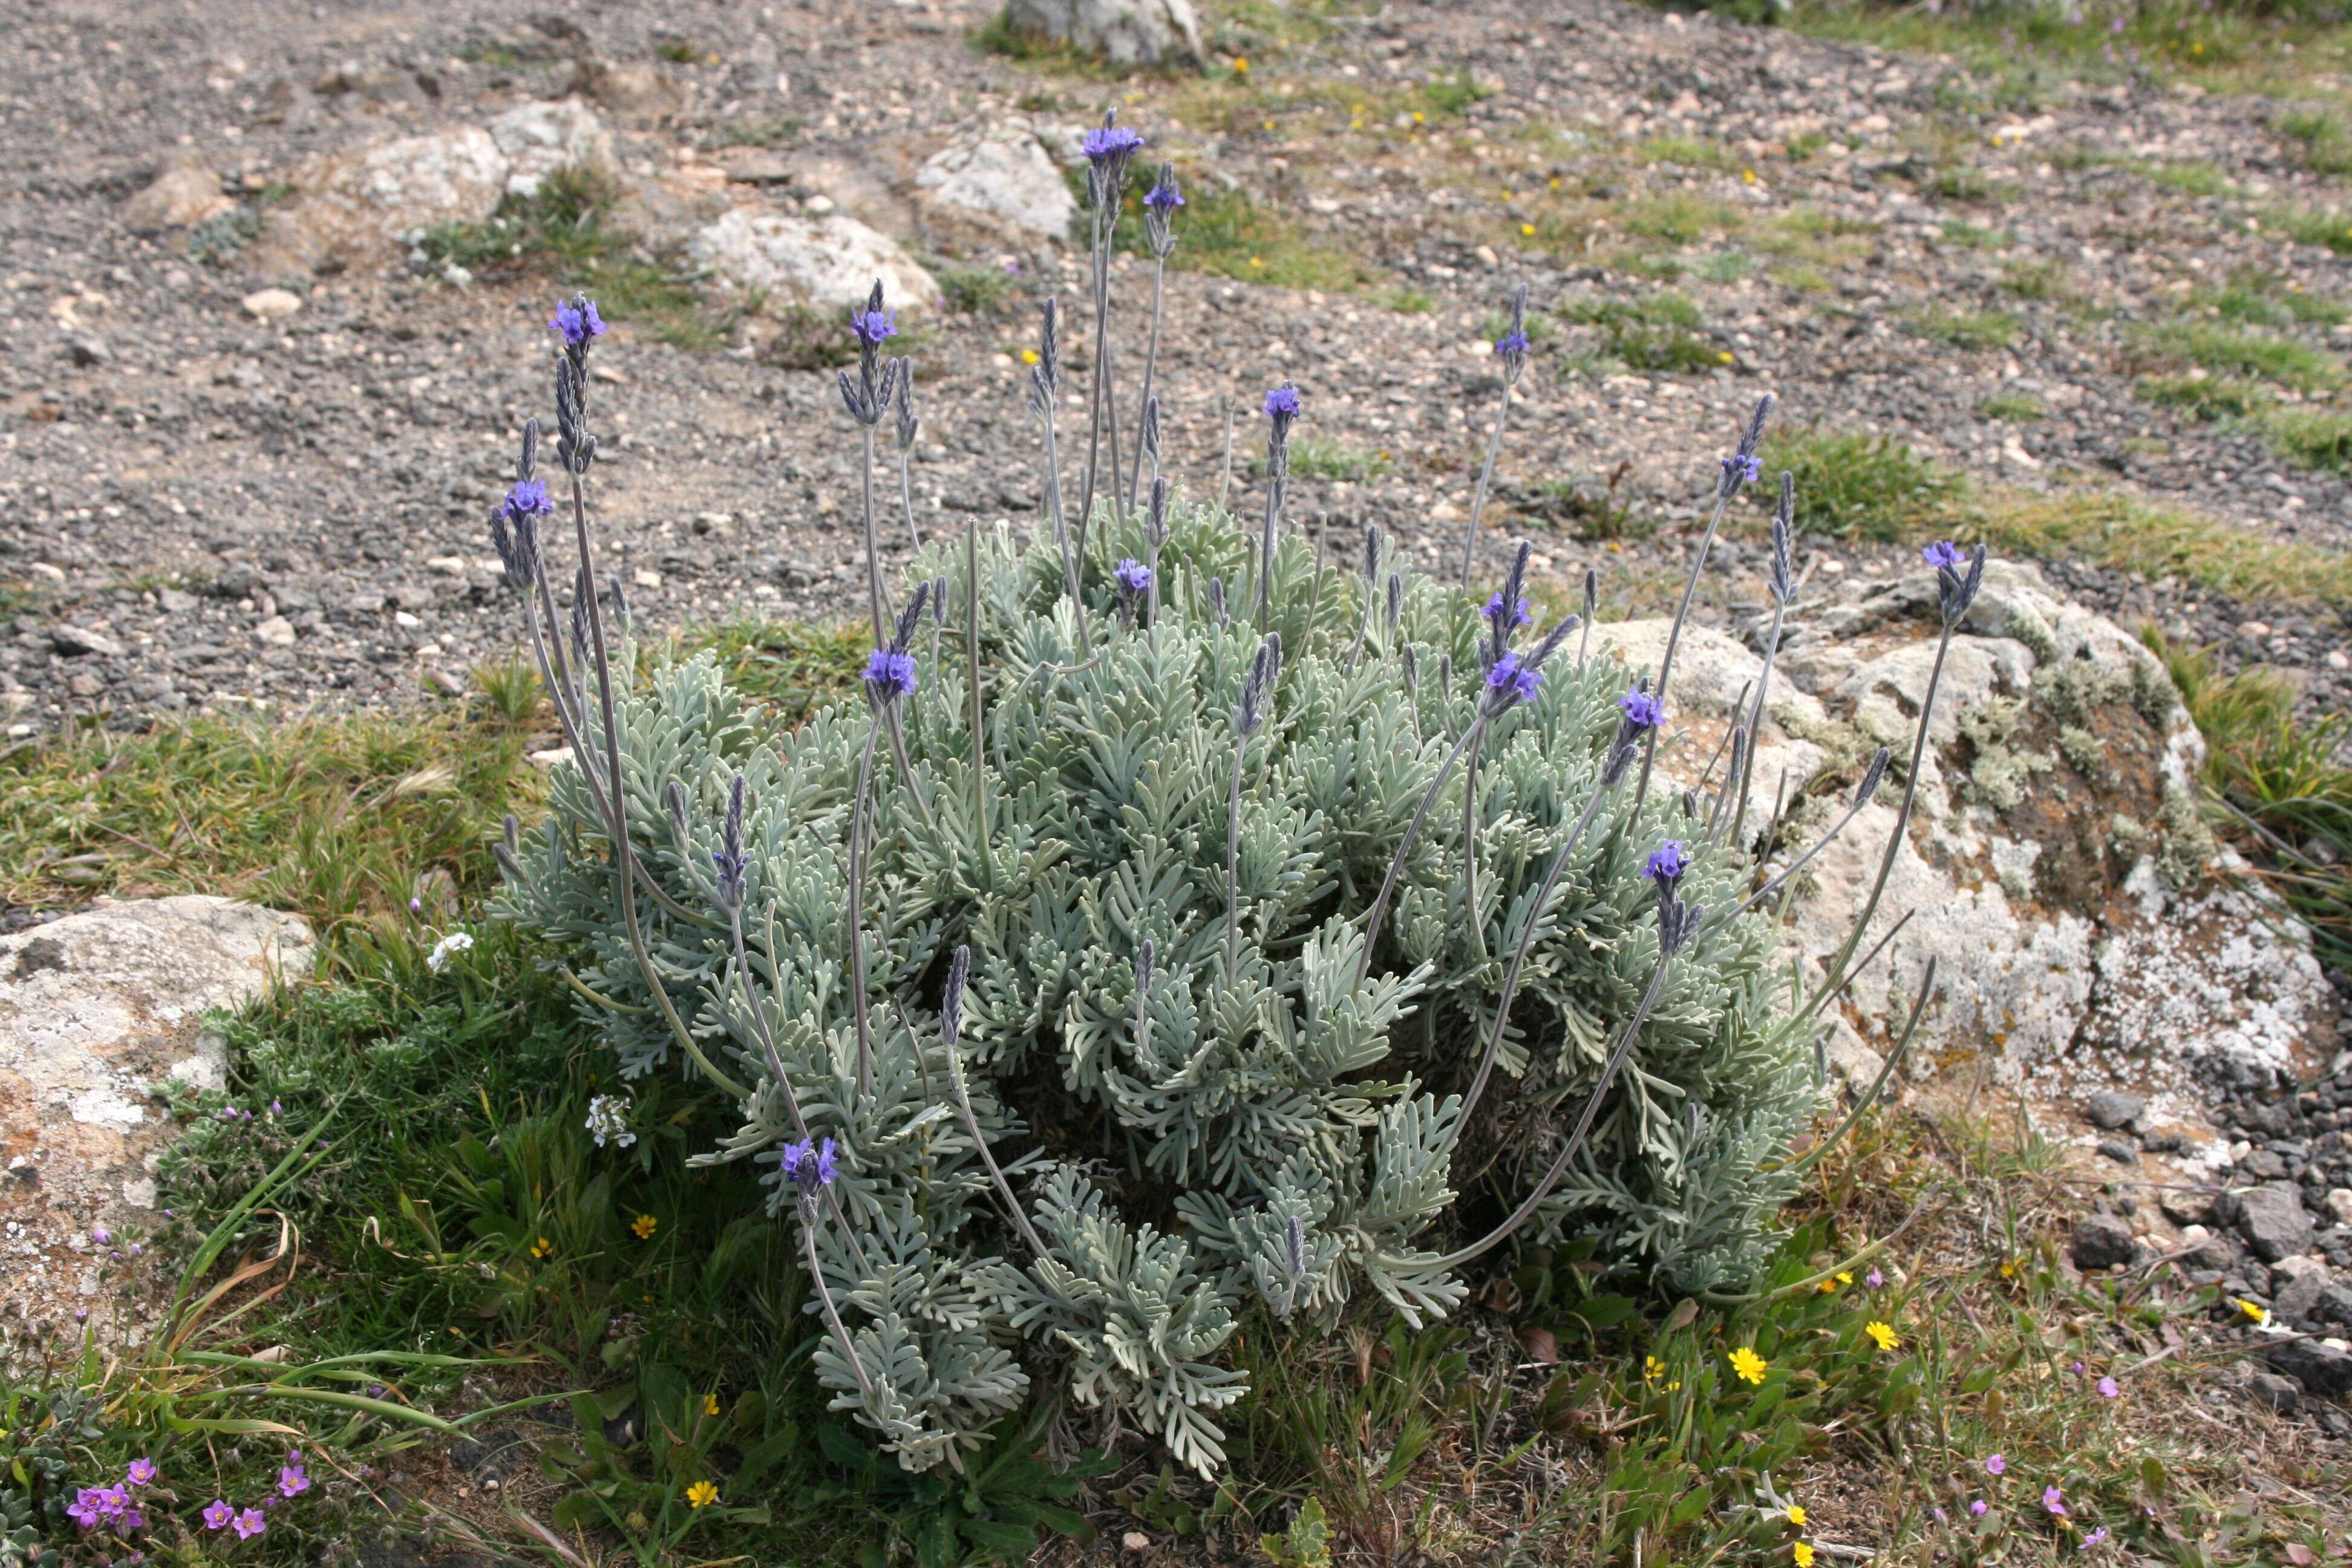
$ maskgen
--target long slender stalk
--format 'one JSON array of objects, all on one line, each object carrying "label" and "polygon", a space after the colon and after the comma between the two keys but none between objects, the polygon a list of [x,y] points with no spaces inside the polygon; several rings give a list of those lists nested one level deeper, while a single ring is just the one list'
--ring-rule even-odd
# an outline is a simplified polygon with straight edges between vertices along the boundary
[{"label": "long slender stalk", "polygon": [[878,543],[874,497],[875,433],[873,426],[861,423],[861,487],[863,519],[863,532],[875,646],[885,646],[888,639],[889,613],[878,560]]},{"label": "long slender stalk", "polygon": [[1226,938],[1227,974],[1229,981],[1237,974],[1239,937],[1238,823],[1240,805],[1240,787],[1248,740],[1248,734],[1237,731],[1229,792],[1227,859],[1228,885],[1228,914]]},{"label": "long slender stalk", "polygon": [[917,552],[920,552],[922,544],[911,502],[909,448],[901,448],[898,455],[898,466],[903,513],[908,530],[910,544]]},{"label": "long slender stalk", "polygon": [[1045,479],[1052,527],[1058,545],[1065,573],[1066,589],[1077,625],[1082,656],[1092,653],[1076,556],[1066,518],[1059,480],[1055,415],[1050,399],[1043,406]]},{"label": "long slender stalk", "polygon": [[1380,935],[1402,868],[1422,826],[1454,766],[1485,730],[1486,717],[1483,704],[1427,787],[1388,869],[1379,894],[1368,914],[1357,980],[1360,986],[1367,976],[1374,946]]},{"label": "long slender stalk", "polygon": [[855,1345],[845,1326],[833,1300],[819,1260],[814,1238],[814,1215],[803,1213],[802,1226],[805,1257],[812,1284],[818,1296],[830,1328],[858,1384],[863,1397],[870,1408],[876,1402],[875,1391]]},{"label": "long slender stalk", "polygon": [[1473,568],[1479,524],[1506,423],[1512,390],[1509,379],[1507,375],[1474,497],[1474,502],[1466,526],[1459,584],[1467,592]]},{"label": "long slender stalk", "polygon": [[1478,912],[1475,866],[1476,845],[1476,774],[1484,745],[1472,744],[1464,763],[1465,784],[1463,829],[1465,920],[1469,928],[1476,953],[1482,961],[1487,956],[1482,921]]},{"label": "long slender stalk", "polygon": [[[1717,499],[1676,614],[1671,625],[1667,643],[1662,658],[1655,695],[1663,711],[1666,700],[1671,670],[1682,630],[1686,622],[1714,541],[1732,492],[1725,486],[1718,484]],[[1641,772],[1633,804],[1633,814],[1637,815],[1646,799],[1661,724],[1649,730],[1645,736]]]},{"label": "long slender stalk", "polygon": [[993,877],[990,842],[990,820],[987,798],[980,654],[981,626],[980,579],[977,560],[977,519],[967,519],[966,539],[968,602],[967,652],[971,742],[971,764],[981,869],[981,885],[985,889],[992,887]]},{"label": "long slender stalk", "polygon": [[994,1159],[989,1144],[978,1124],[961,1067],[959,1047],[950,1041],[948,1052],[950,1086],[968,1132],[1012,1221],[1037,1258],[1048,1257],[1048,1249],[1026,1215],[1025,1210]]},{"label": "long slender stalk", "polygon": [[1273,561],[1282,499],[1286,481],[1286,459],[1270,454],[1259,563],[1257,629],[1262,636],[1267,630],[1270,616]]},{"label": "long slender stalk", "polygon": [[[1147,353],[1139,402],[1139,421],[1142,410],[1150,401],[1153,393],[1162,322],[1165,257],[1158,257],[1155,260]],[[1128,489],[1127,505],[1131,511],[1137,505],[1139,493],[1143,450],[1141,429],[1139,422],[1136,447]]]},{"label": "long slender stalk", "polygon": [[1770,675],[1783,629],[1786,604],[1776,597],[1774,613],[1762,671],[1748,723],[1750,744],[1747,767],[1743,770],[1731,829],[1731,837],[1735,845],[1740,842],[1758,747],[1755,742],[1764,718]]},{"label": "long slender stalk", "polygon": [[627,829],[620,741],[607,647],[594,585],[592,543],[585,517],[583,487],[579,474],[572,474],[570,489],[579,552],[585,580],[590,641],[597,679],[608,792],[614,816],[609,842],[613,847],[616,881],[628,943],[661,1014],[689,1058],[714,1083],[740,1100],[750,1092],[709,1059],[677,1014],[645,941],[635,907],[633,841]]},{"label": "long slender stalk", "polygon": [[1235,419],[1235,409],[1229,405],[1225,430],[1220,485],[1219,511],[1230,514],[1229,501],[1233,469],[1233,441]]},{"label": "long slender stalk", "polygon": [[877,713],[864,748],[854,798],[849,848],[847,935],[858,1078],[861,1092],[870,1096],[873,1089],[867,988],[862,936],[866,822],[874,754],[883,726],[882,713]]}]

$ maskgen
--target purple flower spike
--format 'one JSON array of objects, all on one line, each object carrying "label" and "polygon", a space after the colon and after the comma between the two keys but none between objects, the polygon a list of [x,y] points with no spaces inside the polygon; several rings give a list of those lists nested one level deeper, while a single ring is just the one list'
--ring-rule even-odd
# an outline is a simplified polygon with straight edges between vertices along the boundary
[{"label": "purple flower spike", "polygon": [[1146,140],[1142,134],[1129,127],[1111,125],[1091,131],[1083,138],[1082,149],[1090,162],[1099,165],[1116,161],[1122,162],[1130,158],[1145,145]]},{"label": "purple flower spike", "polygon": [[851,321],[854,334],[865,344],[877,347],[885,340],[898,333],[895,322],[895,311],[885,310],[859,310],[852,311]]},{"label": "purple flower spike", "polygon": [[2063,1500],[2062,1489],[2053,1484],[2045,1488],[2042,1497],[2042,1505],[2047,1511],[2055,1517],[2067,1517],[2068,1510]]},{"label": "purple flower spike", "polygon": [[235,1516],[235,1511],[224,1500],[216,1499],[202,1511],[201,1518],[206,1529],[216,1531],[227,1527]]},{"label": "purple flower spike", "polygon": [[1965,558],[1961,551],[1952,541],[1936,541],[1923,549],[1922,556],[1927,565],[1939,570],[1958,568],[1964,563]]},{"label": "purple flower spike", "polygon": [[1637,689],[1627,691],[1618,703],[1627,721],[1641,729],[1654,729],[1663,722],[1663,706],[1658,698],[1649,692]]},{"label": "purple flower spike", "polygon": [[877,700],[887,702],[912,693],[916,689],[917,680],[914,661],[909,654],[877,647],[871,655],[864,674],[865,680]]},{"label": "purple flower spike", "polygon": [[1998,1476],[2004,1475],[2008,1467],[2003,1454],[1996,1452],[1988,1457],[1984,1463],[1984,1468],[1990,1475]]},{"label": "purple flower spike", "polygon": [[[1505,614],[1503,594],[1498,589],[1480,613],[1491,622],[1495,622]],[[1526,601],[1522,598],[1515,600],[1512,608],[1515,612],[1511,623],[1514,626],[1526,626],[1531,623],[1532,616]]]},{"label": "purple flower spike", "polygon": [[1269,417],[1280,422],[1286,422],[1297,417],[1301,410],[1300,395],[1294,385],[1287,382],[1265,393],[1262,410]]},{"label": "purple flower spike", "polygon": [[1488,671],[1487,685],[1496,695],[1509,703],[1532,700],[1545,679],[1541,670],[1525,667],[1517,653],[1506,653]]},{"label": "purple flower spike", "polygon": [[1751,454],[1735,454],[1720,459],[1725,485],[1731,486],[1756,481],[1760,479],[1762,468],[1760,459]]},{"label": "purple flower spike", "polygon": [[[551,513],[552,505],[543,482],[535,479],[519,481],[509,490],[501,506],[501,513],[510,524],[526,518]],[[421,899],[412,898],[412,910],[421,910]]]},{"label": "purple flower spike", "polygon": [[1524,356],[1528,351],[1529,341],[1524,330],[1514,330],[1495,342],[1493,352],[1498,357]]},{"label": "purple flower spike", "polygon": [[1142,199],[1146,206],[1166,214],[1175,208],[1187,205],[1172,171],[1163,169],[1160,178],[1147,191]]},{"label": "purple flower spike", "polygon": [[813,1204],[818,1189],[832,1186],[836,1175],[835,1140],[827,1136],[819,1145],[806,1140],[788,1143],[782,1152],[782,1168],[785,1175],[800,1188],[803,1200]]},{"label": "purple flower spike", "polygon": [[607,329],[593,300],[583,295],[575,300],[560,304],[547,323],[550,330],[562,338],[568,348],[581,350],[594,338],[604,334]]},{"label": "purple flower spike", "polygon": [[1685,845],[1681,841],[1669,839],[1663,842],[1646,859],[1644,875],[1659,883],[1670,885],[1685,874],[1689,864]]},{"label": "purple flower spike", "polygon": [[1115,570],[1115,575],[1122,592],[1131,597],[1139,597],[1149,591],[1151,581],[1151,572],[1148,567],[1132,558],[1122,558]]}]

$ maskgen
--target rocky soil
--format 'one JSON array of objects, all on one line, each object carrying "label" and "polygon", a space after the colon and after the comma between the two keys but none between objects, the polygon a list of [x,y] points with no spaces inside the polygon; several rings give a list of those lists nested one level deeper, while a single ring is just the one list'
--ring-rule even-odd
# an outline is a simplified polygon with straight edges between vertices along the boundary
[{"label": "rocky soil", "polygon": [[[1273,41],[1210,16],[1211,75],[1117,84],[991,56],[966,39],[987,14],[955,5],[555,7],[512,25],[460,5],[68,7],[16,1],[0,140],[16,191],[0,216],[0,310],[10,374],[0,414],[0,564],[12,634],[0,647],[0,699],[22,734],[86,711],[126,718],[209,704],[398,700],[461,686],[469,665],[513,641],[482,531],[522,415],[543,411],[549,281],[439,268],[397,243],[409,226],[472,215],[583,145],[624,184],[629,221],[721,311],[739,304],[707,242],[714,225],[761,222],[868,234],[907,262],[1013,274],[1009,298],[977,311],[907,300],[923,420],[910,489],[926,528],[1032,514],[1041,492],[1019,362],[1041,293],[1084,296],[1076,258],[1018,215],[945,210],[931,158],[1033,128],[1058,158],[1098,104],[1118,100],[1201,195],[1234,186],[1255,199],[1273,271],[1319,289],[1253,284],[1254,254],[1216,253],[1240,278],[1171,274],[1160,372],[1175,473],[1213,489],[1230,408],[1284,376],[1298,382],[1328,461],[1295,479],[1293,515],[1342,533],[1377,519],[1436,564],[1452,555],[1495,396],[1491,316],[1521,281],[1544,324],[1505,446],[1488,535],[1529,531],[1555,577],[1599,558],[1622,600],[1654,603],[1740,414],[1768,388],[1793,423],[1887,431],[1987,483],[2063,492],[2103,482],[2273,538],[2345,542],[2347,488],[2225,424],[2199,424],[2134,395],[2138,333],[2198,289],[2251,269],[2263,288],[2334,300],[2352,263],[2263,226],[2265,203],[2325,200],[2262,102],[2057,80],[2026,109],[1947,64],[1610,4],[1407,5]],[[712,349],[674,349],[623,313],[603,349],[597,507],[636,600],[657,626],[740,614],[835,616],[856,603],[855,449],[824,373],[763,363],[773,312],[729,320]],[[2336,611],[2253,604],[2057,563],[2061,584],[2096,606],[2307,672],[2317,707],[2352,694],[2346,626]],[[1716,363],[1696,372],[1630,372],[1552,306],[1652,300],[1674,273]],[[1581,479],[1589,495],[1620,468],[1635,538],[1598,542],[1548,481]],[[1129,391],[1150,286],[1147,262],[1126,258],[1118,282]],[[2007,347],[1956,346],[1933,323],[1971,312],[2010,321]],[[1865,546],[1817,552],[1816,602],[1880,557]],[[1709,598],[1753,599],[1754,549],[1734,544]],[[2185,166],[2217,171],[2229,195],[2187,195],[2157,176]],[[588,106],[551,132],[546,104]]]}]

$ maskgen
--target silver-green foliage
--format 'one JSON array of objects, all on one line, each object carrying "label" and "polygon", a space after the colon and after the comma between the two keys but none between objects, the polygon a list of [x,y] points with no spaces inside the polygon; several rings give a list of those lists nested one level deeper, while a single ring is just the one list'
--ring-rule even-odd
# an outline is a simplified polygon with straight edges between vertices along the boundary
[{"label": "silver-green foliage", "polygon": [[[861,1086],[850,993],[847,831],[874,711],[852,699],[787,735],[765,724],[707,657],[672,664],[621,650],[620,747],[635,854],[677,908],[639,896],[646,949],[704,1059],[740,1093],[741,1130],[703,1158],[765,1163],[774,1214],[793,1208],[780,1152],[798,1132],[771,1063],[782,1065],[811,1134],[838,1140],[837,1217],[817,1217],[817,1254],[859,1364],[828,1336],[816,1375],[910,1469],[955,1461],[1045,1373],[1076,1405],[1108,1405],[1205,1474],[1223,1458],[1214,1414],[1246,1391],[1223,1356],[1245,1300],[1328,1324],[1367,1288],[1414,1321],[1454,1310],[1466,1288],[1443,1255],[1531,1189],[1660,963],[1655,891],[1641,868],[1660,838],[1704,838],[1682,797],[1611,793],[1540,911],[1537,887],[1597,784],[1629,675],[1612,657],[1553,658],[1539,693],[1491,725],[1476,766],[1475,909],[1465,904],[1464,777],[1451,778],[1405,861],[1393,910],[1360,981],[1366,913],[1423,795],[1481,697],[1474,606],[1409,571],[1399,617],[1364,609],[1363,579],[1318,572],[1297,539],[1277,554],[1271,619],[1286,651],[1269,719],[1244,742],[1238,836],[1240,963],[1227,968],[1227,815],[1239,694],[1260,637],[1213,611],[1211,581],[1244,582],[1254,543],[1213,508],[1177,507],[1160,552],[1158,619],[1139,627],[1117,614],[1107,563],[1148,551],[1132,526],[1099,519],[1087,591],[1093,657],[1083,648],[1055,542],[983,537],[976,548],[983,734],[974,745],[963,631],[972,612],[961,542],[929,552],[919,574],[950,584],[945,626],[916,635],[919,689],[900,703],[907,774],[886,731],[876,749],[863,936],[873,1037],[871,1087]],[[1791,1179],[1777,1164],[1816,1102],[1811,1058],[1769,962],[1768,921],[1715,921],[1674,958],[1597,1126],[1527,1235],[1588,1237],[1606,1266],[1691,1291],[1752,1280]],[[626,937],[601,816],[579,773],[556,770],[546,819],[510,864],[502,912],[566,948],[591,1016],[628,1077],[688,1068]],[[740,973],[712,874],[731,778],[747,780],[745,958]],[[1528,920],[1540,921],[1507,1028],[1501,1067],[1517,1083],[1460,1118],[1511,952]],[[1717,850],[1699,853],[1682,896],[1717,910],[1734,906],[1748,870]],[[954,1064],[939,1019],[947,953],[961,942],[974,953]],[[1029,1217],[1008,1227],[968,1125],[986,1136]],[[959,1066],[973,1107],[967,1124],[950,1089]],[[1139,998],[1136,959],[1149,941],[1157,962]]]}]

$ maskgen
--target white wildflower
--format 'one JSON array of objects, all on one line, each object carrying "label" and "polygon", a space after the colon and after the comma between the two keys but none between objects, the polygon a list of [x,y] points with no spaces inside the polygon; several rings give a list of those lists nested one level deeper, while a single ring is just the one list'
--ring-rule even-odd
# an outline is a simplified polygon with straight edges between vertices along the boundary
[{"label": "white wildflower", "polygon": [[635,1134],[629,1130],[627,1119],[631,1102],[625,1098],[613,1095],[598,1095],[592,1100],[585,1125],[599,1148],[605,1146],[608,1139],[619,1147],[627,1148],[635,1142]]},{"label": "white wildflower", "polygon": [[444,971],[452,954],[470,950],[475,944],[475,940],[468,932],[454,931],[441,938],[426,956],[427,968],[433,973],[438,973]]}]

